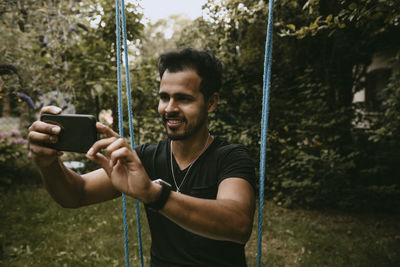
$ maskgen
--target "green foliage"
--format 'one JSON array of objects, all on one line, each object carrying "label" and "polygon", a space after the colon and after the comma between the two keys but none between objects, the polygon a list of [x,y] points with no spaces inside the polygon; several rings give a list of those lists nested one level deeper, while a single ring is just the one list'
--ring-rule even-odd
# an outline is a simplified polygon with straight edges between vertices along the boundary
[{"label": "green foliage", "polygon": [[[395,211],[398,206],[398,186],[400,182],[395,175],[398,171],[392,162],[395,154],[387,150],[396,152],[399,142],[386,136],[379,145],[370,142],[382,133],[389,120],[378,120],[385,126],[375,130],[375,135],[370,136],[369,132],[355,130],[353,125],[354,117],[352,98],[353,92],[359,90],[365,86],[355,66],[362,66],[364,72],[371,60],[372,54],[388,48],[394,45],[389,36],[394,36],[398,33],[394,27],[398,22],[398,9],[393,9],[394,1],[377,2],[365,1],[360,6],[351,1],[331,2],[307,1],[302,10],[308,10],[308,17],[301,13],[299,5],[290,5],[295,1],[283,1],[277,6],[289,8],[289,12],[278,8],[277,26],[282,29],[280,35],[285,43],[292,39],[287,36],[296,36],[296,50],[294,56],[297,66],[312,67],[311,75],[304,75],[295,67],[297,74],[293,85],[303,91],[307,98],[302,97],[290,90],[296,102],[289,101],[290,107],[299,112],[301,117],[295,125],[296,135],[290,134],[290,138],[300,137],[300,139],[307,140],[306,134],[320,138],[321,148],[327,155],[309,159],[309,152],[302,154],[303,148],[294,148],[295,155],[301,155],[291,164],[298,165],[305,157],[311,164],[304,164],[308,168],[297,169],[293,172],[283,172],[279,171],[279,175],[289,174],[289,185],[297,187],[297,193],[283,193],[281,198],[287,201],[299,203],[307,200],[314,205],[350,206],[352,196],[360,202],[360,188],[372,192],[369,188],[376,186],[383,190],[374,190],[374,195],[381,194],[381,199],[392,198],[393,204],[390,210]],[[382,110],[382,114],[388,112],[391,116],[391,124],[398,124],[395,106],[386,104]],[[399,89],[392,86],[390,93],[385,89],[381,98],[393,103],[392,95]],[[311,184],[316,186],[308,191],[312,197],[305,197],[300,193]],[[327,164],[319,166],[313,161],[324,158],[328,159]],[[392,205],[382,200],[380,209],[386,209]],[[388,17],[376,16],[381,10],[387,10]],[[285,184],[275,180],[274,172],[271,179],[285,188]],[[321,172],[315,172],[311,166],[318,166]],[[386,142],[390,142],[394,150],[389,149]],[[375,204],[374,196],[367,200]],[[316,177],[316,185],[310,177]],[[355,205],[360,209],[366,205]],[[304,184],[292,183],[298,180]],[[294,10],[300,12],[296,16]],[[320,85],[312,85],[315,81]],[[390,126],[387,129],[397,129]],[[311,55],[310,59],[304,55]],[[291,116],[286,114],[290,121]]]},{"label": "green foliage", "polygon": [[269,167],[268,178],[270,192],[274,195],[274,200],[281,205],[290,206],[294,204],[311,205],[327,205],[326,201],[332,201],[326,197],[345,188],[351,183],[350,174],[354,171],[357,152],[344,151],[338,145],[344,134],[339,131],[346,120],[346,108],[332,111],[326,103],[328,88],[320,83],[313,70],[307,69],[303,75],[297,78],[298,87],[294,87],[286,92],[279,95],[281,101],[285,102],[290,109],[273,110],[274,115],[271,119],[272,132],[269,137],[269,152],[268,163]]},{"label": "green foliage", "polygon": [[[350,193],[349,189],[362,184],[368,166],[374,169],[373,178],[367,178],[376,186],[380,176],[385,173],[391,182],[385,185],[400,184],[385,162],[396,162],[396,155],[375,152],[383,150],[369,142],[360,143],[360,137],[353,125],[354,119],[353,92],[364,88],[362,77],[374,52],[395,44],[399,14],[395,1],[303,1],[288,0],[277,2],[275,6],[275,25],[267,160],[267,194],[280,204],[290,206],[298,205],[315,206],[346,206],[343,201]],[[196,32],[194,37],[211,36],[210,41],[204,40],[204,47],[212,46],[225,65],[225,79],[220,98],[227,100],[220,108],[221,113],[228,113],[236,119],[237,125],[231,128],[226,125],[220,128],[229,136],[245,136],[254,158],[258,158],[259,142],[259,124],[261,115],[262,73],[267,14],[267,4],[260,1],[208,1],[205,6],[206,14],[209,18],[202,34]],[[377,138],[377,134],[389,133],[393,127],[380,127],[371,139]],[[392,105],[385,105],[384,112],[392,112],[397,108]],[[377,166],[372,164],[374,154],[381,158]],[[392,113],[392,124],[398,121]],[[386,191],[381,189],[382,198]],[[395,192],[388,190],[388,196]],[[382,125],[388,125],[385,120]]]},{"label": "green foliage", "polygon": [[132,69],[132,73],[133,81],[132,88],[134,88],[132,92],[133,104],[133,121],[135,132],[135,144],[142,144],[146,142],[156,142],[163,138],[165,131],[157,110],[158,99],[159,76],[156,62],[156,58],[154,54],[150,56],[145,54],[145,55],[137,59],[136,63]]},{"label": "green foliage", "polygon": [[389,147],[396,144],[399,145],[396,141],[397,138],[400,134],[400,70],[399,66],[400,62],[400,54],[398,54],[395,63],[394,62],[395,67],[391,76],[388,84],[382,92],[380,92],[384,101],[382,106],[381,111],[383,115],[381,119],[376,123],[374,131],[370,138],[374,143],[383,142],[387,143]]},{"label": "green foliage", "polygon": [[26,148],[27,140],[21,138],[19,131],[14,130],[9,133],[7,132],[1,132],[0,135],[0,141],[1,139],[0,148],[0,164],[6,164],[4,163],[12,162],[16,160],[22,156],[24,156],[24,152],[27,152]]},{"label": "green foliage", "polygon": [[[386,100],[381,107],[379,121],[368,131],[353,128],[358,116],[354,111],[361,108],[352,104],[354,93],[365,87],[363,79],[374,53],[391,48],[398,49],[399,8],[396,1],[351,0],[333,1],[282,0],[275,3],[274,41],[267,160],[266,195],[282,205],[291,206],[299,204],[309,206],[337,205],[345,206],[351,202],[351,195],[362,190],[395,198],[400,182],[395,174],[399,172],[398,161],[399,137],[399,80],[398,67],[380,98]],[[180,16],[143,26],[140,21],[141,17],[135,5],[129,5],[127,17],[128,38],[132,45],[131,83],[134,114],[135,143],[154,142],[164,137],[165,132],[156,109],[159,80],[155,59],[162,52],[172,48],[190,46],[213,51],[224,63],[224,81],[220,92],[221,101],[217,111],[211,115],[210,128],[213,134],[222,136],[230,141],[246,144],[255,161],[259,158],[259,150],[263,67],[267,14],[267,1],[249,0],[210,0],[203,6],[205,17],[191,22]],[[20,69],[21,79],[9,77],[0,84],[1,89],[19,86],[31,95],[36,91],[43,93],[56,90],[69,94],[77,112],[96,114],[102,109],[111,109],[116,122],[117,114],[115,44],[114,30],[115,24],[113,7],[106,1],[85,0],[80,2],[68,1],[55,2],[39,1],[25,1],[20,5],[9,1],[0,6],[0,56]],[[125,107],[124,114],[125,133],[128,137],[128,115]],[[171,36],[165,34],[170,26],[176,30]]]},{"label": "green foliage", "polygon": [[[370,187],[375,185],[380,186],[384,189],[389,187],[388,193],[393,195],[393,192],[400,192],[400,183],[398,173],[400,173],[399,160],[400,140],[399,142],[400,130],[400,68],[394,68],[388,84],[381,93],[385,100],[381,107],[381,117],[373,125],[371,131],[363,134],[359,134],[360,149],[363,155],[363,161],[360,165],[360,177],[362,177],[361,183],[366,186]],[[398,67],[399,55],[397,55],[394,65]],[[396,205],[400,206],[398,201]]]},{"label": "green foliage", "polygon": [[[117,100],[116,49],[115,26],[115,13],[114,6],[110,5],[108,1],[99,1],[95,4],[88,4],[85,11],[88,16],[86,18],[88,30],[80,32],[79,35],[75,36],[75,40],[69,50],[66,52],[65,59],[68,65],[68,72],[63,76],[70,89],[73,94],[73,103],[76,107],[78,113],[98,114],[101,109],[112,109],[114,117],[117,113]],[[137,7],[131,4],[127,4],[126,20],[127,30],[127,42],[135,42],[140,35],[143,27],[140,21],[142,15],[137,12]],[[97,18],[101,18],[97,21],[93,21]],[[126,80],[123,78],[123,86]],[[126,76],[123,71],[122,76]]]},{"label": "green foliage", "polygon": [[292,17],[293,24],[282,20],[277,23],[280,29],[280,36],[294,36],[299,39],[303,39],[307,36],[315,36],[321,32],[327,32],[329,38],[336,34],[341,34],[345,31],[356,31],[364,36],[358,40],[363,45],[374,40],[362,38],[366,36],[375,37],[380,34],[386,32],[399,24],[400,16],[398,10],[398,6],[396,1],[387,1],[365,0],[355,1],[351,0],[333,1],[322,1],[308,0],[303,4],[304,1],[288,0],[277,3],[280,8],[290,9],[291,11],[285,13],[293,14],[294,11],[304,18],[299,21],[298,17]]},{"label": "green foliage", "polygon": [[21,83],[18,89],[30,96],[36,101],[39,95],[54,90],[65,90],[65,88],[70,88],[63,78],[63,73],[68,70],[68,65],[65,61],[64,55],[73,42],[75,33],[69,28],[78,26],[75,25],[80,21],[77,15],[77,3],[69,2],[25,1],[7,1],[1,4],[0,19],[0,25],[2,36],[0,43],[0,58],[2,58],[2,63],[11,64],[17,68]]},{"label": "green foliage", "polygon": [[[172,15],[166,19],[161,19],[153,23],[149,22],[145,26],[140,42],[139,47],[140,55],[135,61],[135,63],[143,59],[156,58],[162,53],[166,51],[176,49],[176,44],[182,36],[185,36],[186,32],[190,35],[190,31],[187,24],[191,24],[191,20],[187,17],[182,14],[179,15]],[[183,46],[188,45],[188,43],[184,43]]]},{"label": "green foliage", "polygon": [[15,130],[10,131],[12,132],[0,132],[0,167],[1,171],[0,176],[0,187],[8,187],[12,184],[19,183],[24,180],[30,182],[36,182],[40,179],[36,169],[33,166],[28,157],[27,140],[22,137],[19,131]]},{"label": "green foliage", "polygon": [[[29,95],[37,102],[37,106],[50,104],[63,105],[55,99],[44,100],[39,97],[48,92],[57,91],[69,98],[68,103],[74,105],[78,113],[98,114],[102,108],[106,109],[111,108],[115,111],[116,95],[116,62],[115,57],[116,49],[114,3],[110,5],[109,1],[86,1],[58,1],[54,2],[40,1],[7,2],[1,4],[0,15],[0,27],[2,35],[0,43],[0,58],[4,59],[3,63],[13,64],[17,68],[22,80],[21,91]],[[142,15],[138,13],[136,5],[127,4],[126,20],[128,41],[135,42],[144,28],[140,21]]]}]

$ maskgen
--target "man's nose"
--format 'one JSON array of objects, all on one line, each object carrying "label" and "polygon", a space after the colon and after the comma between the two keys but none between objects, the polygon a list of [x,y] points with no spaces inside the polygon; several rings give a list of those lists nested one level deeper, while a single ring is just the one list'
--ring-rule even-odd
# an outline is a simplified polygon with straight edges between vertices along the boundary
[{"label": "man's nose", "polygon": [[168,102],[167,106],[166,106],[165,110],[167,113],[176,112],[178,108],[177,107],[176,102],[171,98]]}]

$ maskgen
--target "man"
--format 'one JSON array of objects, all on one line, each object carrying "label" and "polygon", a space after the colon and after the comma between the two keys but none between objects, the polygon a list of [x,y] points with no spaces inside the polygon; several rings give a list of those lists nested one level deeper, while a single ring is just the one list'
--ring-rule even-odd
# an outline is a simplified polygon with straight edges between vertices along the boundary
[{"label": "man", "polygon": [[[114,132],[104,125],[97,123],[97,129],[107,137],[96,142],[87,153],[88,158],[99,164],[102,168],[81,176],[65,167],[59,158],[60,152],[41,146],[46,142],[56,142],[60,127],[37,121],[30,126],[28,138],[33,159],[41,170],[45,187],[53,198],[62,206],[74,208],[105,201],[119,196],[123,193],[141,201],[145,204],[152,239],[151,256],[151,266],[246,266],[244,247],[251,234],[255,204],[254,181],[255,177],[253,164],[246,150],[241,145],[231,145],[217,137],[210,135],[208,128],[208,113],[214,111],[218,102],[218,90],[221,84],[222,67],[220,61],[210,53],[189,48],[161,55],[159,67],[161,80],[160,84],[158,111],[165,125],[168,137],[157,144],[144,144],[132,150],[128,144]],[[41,112],[60,113],[61,109],[54,107],[44,107]],[[151,182],[162,178],[162,182]],[[104,151],[105,155],[98,152]]]}]

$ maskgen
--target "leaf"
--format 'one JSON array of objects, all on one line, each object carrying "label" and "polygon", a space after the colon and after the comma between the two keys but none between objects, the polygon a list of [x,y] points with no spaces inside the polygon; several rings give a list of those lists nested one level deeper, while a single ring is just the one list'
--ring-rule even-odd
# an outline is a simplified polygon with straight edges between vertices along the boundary
[{"label": "leaf", "polygon": [[328,35],[328,37],[330,37],[334,34],[336,30],[334,28]]},{"label": "leaf", "polygon": [[96,89],[97,94],[100,94],[103,90],[103,88],[101,84],[95,84],[94,87],[95,91]]},{"label": "leaf", "polygon": [[287,24],[286,27],[287,27],[293,31],[296,31],[296,26],[293,24]]},{"label": "leaf", "polygon": [[334,19],[335,24],[339,24],[339,19],[340,18],[336,17]]},{"label": "leaf", "polygon": [[357,4],[353,2],[353,3],[350,4],[349,7],[350,10],[355,10],[357,8]]},{"label": "leaf", "polygon": [[47,9],[40,8],[36,10],[36,11],[44,13],[47,13]]},{"label": "leaf", "polygon": [[311,1],[307,1],[304,5],[302,9],[304,10],[309,6],[310,2]]},{"label": "leaf", "polygon": [[297,33],[297,39],[302,39],[306,36],[308,29],[308,27],[302,27]]},{"label": "leaf", "polygon": [[326,17],[326,23],[328,23],[332,20],[333,16],[334,15],[330,14]]}]

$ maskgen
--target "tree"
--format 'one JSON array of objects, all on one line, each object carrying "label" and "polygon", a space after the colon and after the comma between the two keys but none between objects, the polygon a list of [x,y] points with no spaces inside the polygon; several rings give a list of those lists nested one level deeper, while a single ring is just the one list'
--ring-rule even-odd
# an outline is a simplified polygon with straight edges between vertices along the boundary
[{"label": "tree", "polygon": [[[360,184],[363,175],[361,163],[363,150],[357,142],[353,124],[354,118],[353,93],[362,87],[362,71],[366,69],[374,52],[388,45],[397,45],[399,14],[395,1],[301,1],[288,0],[276,2],[275,25],[270,115],[269,140],[267,159],[267,189],[277,202],[288,205],[299,203],[310,205],[337,205],[346,204],[353,192],[349,189]],[[222,108],[236,118],[237,124],[234,128],[249,139],[250,148],[254,155],[258,150],[262,72],[267,12],[267,4],[263,1],[209,0],[205,7],[208,12],[208,25],[203,30],[203,36],[212,36],[211,41],[217,53],[225,63],[226,75],[222,94],[229,96],[228,101]],[[378,183],[379,176],[376,172],[374,184]],[[211,44],[205,40],[205,46]]]},{"label": "tree", "polygon": [[[1,56],[5,63],[13,64],[19,71],[23,85],[23,91],[37,101],[40,95],[53,91],[63,94],[63,103],[58,103],[56,98],[48,100],[40,105],[57,104],[61,106],[71,104],[76,107],[77,112],[97,114],[100,108],[109,108],[115,106],[116,85],[115,34],[115,12],[113,6],[107,1],[87,1],[19,1],[7,2],[1,6],[2,47]],[[140,21],[142,15],[137,10],[137,6],[128,3],[126,16],[127,22],[128,41],[134,41],[139,37],[143,27]]]}]

